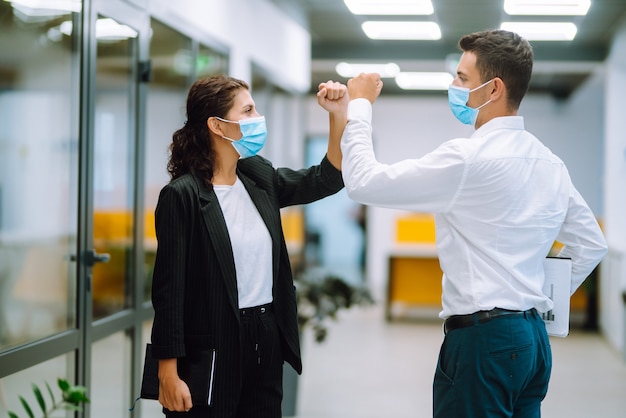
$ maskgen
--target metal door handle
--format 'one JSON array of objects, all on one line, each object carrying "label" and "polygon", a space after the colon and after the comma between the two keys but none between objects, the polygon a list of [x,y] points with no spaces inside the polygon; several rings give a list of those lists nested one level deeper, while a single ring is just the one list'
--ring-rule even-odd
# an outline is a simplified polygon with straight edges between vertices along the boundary
[{"label": "metal door handle", "polygon": [[94,249],[90,249],[85,252],[85,262],[88,266],[92,266],[96,263],[106,263],[110,261],[110,254],[106,253],[97,253]]},{"label": "metal door handle", "polygon": [[[85,263],[90,267],[99,262],[106,263],[110,261],[110,254],[106,253],[98,253],[92,249],[85,252],[83,258]],[[69,260],[70,261],[74,262],[78,260],[78,258],[74,253],[68,256]]]}]

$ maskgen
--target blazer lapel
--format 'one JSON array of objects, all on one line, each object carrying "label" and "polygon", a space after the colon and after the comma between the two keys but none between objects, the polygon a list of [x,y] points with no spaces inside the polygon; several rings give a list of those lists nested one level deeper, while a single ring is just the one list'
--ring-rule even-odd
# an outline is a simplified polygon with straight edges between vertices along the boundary
[{"label": "blazer lapel", "polygon": [[239,310],[236,274],[232,248],[225,220],[218,200],[216,194],[205,186],[203,181],[194,175],[194,178],[198,186],[200,202],[200,210],[210,239],[213,245],[218,262],[221,270],[229,300],[236,316],[239,320]]}]

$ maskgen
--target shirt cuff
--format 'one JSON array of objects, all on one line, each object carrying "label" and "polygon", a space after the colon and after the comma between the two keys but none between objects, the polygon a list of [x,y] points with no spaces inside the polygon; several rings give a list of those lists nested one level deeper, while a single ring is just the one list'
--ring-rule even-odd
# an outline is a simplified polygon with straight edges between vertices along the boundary
[{"label": "shirt cuff", "polygon": [[353,120],[365,120],[371,123],[372,111],[372,106],[368,99],[362,98],[358,98],[350,101],[348,105],[348,111],[347,113],[348,117],[348,121]]}]

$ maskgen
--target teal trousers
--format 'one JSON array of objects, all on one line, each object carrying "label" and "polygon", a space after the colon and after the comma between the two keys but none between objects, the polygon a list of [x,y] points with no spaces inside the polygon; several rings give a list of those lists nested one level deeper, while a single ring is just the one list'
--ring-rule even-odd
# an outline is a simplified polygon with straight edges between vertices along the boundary
[{"label": "teal trousers", "polygon": [[433,385],[433,418],[539,418],[541,403],[547,392],[552,363],[551,349],[544,322],[535,311],[521,315],[497,317],[483,323],[476,322],[470,326],[449,331],[445,337],[440,352]]}]

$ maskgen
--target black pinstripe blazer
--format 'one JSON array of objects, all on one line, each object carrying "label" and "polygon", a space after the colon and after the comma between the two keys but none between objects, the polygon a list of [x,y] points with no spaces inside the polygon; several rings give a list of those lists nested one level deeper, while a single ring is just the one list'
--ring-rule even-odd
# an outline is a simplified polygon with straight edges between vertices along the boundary
[{"label": "black pinstripe blazer", "polygon": [[[227,228],[216,194],[193,174],[186,174],[172,181],[161,190],[155,214],[155,222],[158,244],[152,287],[152,298],[155,314],[152,331],[152,353],[155,358],[179,358],[179,362],[195,350],[216,349],[216,357],[212,406],[216,416],[237,407],[240,382],[240,340],[238,299],[235,266]],[[282,207],[312,202],[335,193],[343,187],[341,172],[333,167],[325,157],[319,165],[304,170],[276,169],[264,158],[258,156],[239,160],[237,173],[257,208],[270,233],[273,245],[273,302],[279,328],[281,332],[284,358],[299,374],[302,368],[300,353],[295,292],[279,211]]]}]

